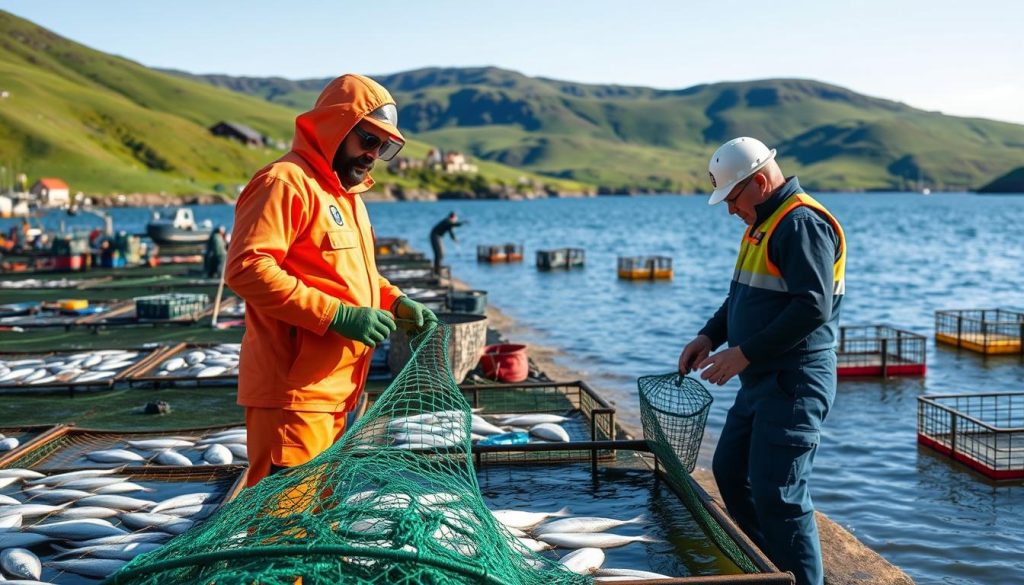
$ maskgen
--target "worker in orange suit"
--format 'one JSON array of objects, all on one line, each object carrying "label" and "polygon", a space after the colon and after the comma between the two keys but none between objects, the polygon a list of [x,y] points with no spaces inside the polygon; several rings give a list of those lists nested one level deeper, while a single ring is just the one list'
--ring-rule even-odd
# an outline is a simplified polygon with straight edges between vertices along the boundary
[{"label": "worker in orange suit", "polygon": [[292,151],[255,173],[236,203],[233,233],[226,270],[226,283],[246,302],[245,327],[239,366],[238,403],[246,408],[250,487],[266,476],[311,460],[342,436],[346,414],[353,410],[364,386],[374,347],[386,339],[398,323],[413,333],[437,323],[431,310],[412,300],[378,274],[374,258],[374,236],[367,211],[359,194],[373,187],[370,172],[376,160],[391,160],[405,144],[397,125],[397,107],[389,92],[374,80],[350,73],[329,82],[311,110],[298,116]]}]

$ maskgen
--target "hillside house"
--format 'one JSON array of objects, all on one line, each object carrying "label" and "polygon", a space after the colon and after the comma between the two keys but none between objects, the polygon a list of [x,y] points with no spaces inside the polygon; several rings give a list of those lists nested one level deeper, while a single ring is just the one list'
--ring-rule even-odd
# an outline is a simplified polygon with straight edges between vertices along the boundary
[{"label": "hillside house", "polygon": [[261,147],[265,145],[264,137],[259,132],[254,129],[242,124],[231,122],[222,121],[209,128],[210,132],[216,136],[230,138],[250,147]]},{"label": "hillside house", "polygon": [[60,207],[68,205],[70,201],[68,185],[62,180],[58,178],[41,178],[32,185],[29,191],[37,201],[40,206],[49,207]]}]

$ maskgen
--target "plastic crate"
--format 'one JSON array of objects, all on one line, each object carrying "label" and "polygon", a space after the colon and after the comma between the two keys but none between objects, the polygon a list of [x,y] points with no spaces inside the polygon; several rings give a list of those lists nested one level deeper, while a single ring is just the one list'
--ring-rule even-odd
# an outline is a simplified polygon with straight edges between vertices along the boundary
[{"label": "plastic crate", "polygon": [[135,298],[136,314],[139,319],[176,319],[184,317],[194,317],[203,311],[209,302],[209,298],[207,294],[187,293],[166,293]]}]

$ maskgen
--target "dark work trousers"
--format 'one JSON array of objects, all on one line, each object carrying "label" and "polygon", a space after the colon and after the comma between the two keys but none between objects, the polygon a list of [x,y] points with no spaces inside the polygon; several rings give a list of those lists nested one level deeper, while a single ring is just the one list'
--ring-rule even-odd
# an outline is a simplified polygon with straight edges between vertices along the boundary
[{"label": "dark work trousers", "polygon": [[732,518],[781,570],[793,572],[798,585],[824,585],[820,543],[809,487],[814,458],[820,439],[820,428],[834,400],[836,388],[836,354],[832,349],[809,354],[801,358],[799,368],[775,371],[764,374],[741,375],[742,386],[727,416],[713,459],[713,472],[722,497]]},{"label": "dark work trousers", "polygon": [[441,267],[444,255],[444,248],[440,237],[435,237],[431,236],[431,242],[434,258],[434,274],[440,274]]}]

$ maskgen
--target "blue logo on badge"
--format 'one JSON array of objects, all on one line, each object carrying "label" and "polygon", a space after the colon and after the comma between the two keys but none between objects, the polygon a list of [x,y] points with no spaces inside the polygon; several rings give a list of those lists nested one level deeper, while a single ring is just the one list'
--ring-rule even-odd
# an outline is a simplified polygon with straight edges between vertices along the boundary
[{"label": "blue logo on badge", "polygon": [[331,205],[329,209],[331,215],[334,220],[339,226],[343,226],[344,224],[342,216],[339,210],[335,205]]}]

